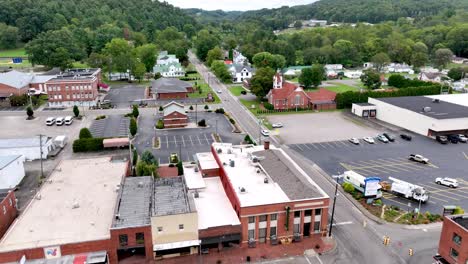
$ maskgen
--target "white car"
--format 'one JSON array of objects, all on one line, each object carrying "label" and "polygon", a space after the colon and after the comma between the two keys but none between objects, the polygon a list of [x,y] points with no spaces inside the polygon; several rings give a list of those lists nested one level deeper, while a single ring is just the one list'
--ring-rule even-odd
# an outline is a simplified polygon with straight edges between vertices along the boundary
[{"label": "white car", "polygon": [[48,117],[46,120],[46,125],[49,126],[53,126],[51,125],[55,124],[56,119],[53,117]]},{"label": "white car", "polygon": [[349,141],[350,142],[356,145],[360,144],[359,140],[356,138],[350,138]]},{"label": "white car", "polygon": [[377,139],[384,143],[388,143],[390,141],[382,134],[381,134],[377,136]]},{"label": "white car", "polygon": [[217,90],[217,93],[220,94],[223,92],[221,90]]},{"label": "white car", "polygon": [[435,183],[440,185],[444,185],[453,188],[457,188],[459,185],[457,180],[455,179],[444,177],[446,178],[443,178],[439,177],[435,179]]},{"label": "white car", "polygon": [[73,122],[73,116],[66,116],[64,122],[65,125],[71,125]]},{"label": "white car", "polygon": [[467,143],[468,141],[468,139],[465,135],[462,134],[458,135],[458,137],[459,141],[463,143]]},{"label": "white car", "polygon": [[370,144],[374,144],[375,142],[373,138],[371,137],[364,137],[363,140]]},{"label": "white car", "polygon": [[263,136],[268,137],[269,137],[270,133],[268,130],[262,130],[261,133]]},{"label": "white car", "polygon": [[56,120],[56,125],[58,126],[62,126],[65,122],[65,118],[63,117],[57,117]]},{"label": "white car", "polygon": [[275,128],[282,128],[283,126],[283,124],[281,123],[276,123],[272,124],[272,127]]}]

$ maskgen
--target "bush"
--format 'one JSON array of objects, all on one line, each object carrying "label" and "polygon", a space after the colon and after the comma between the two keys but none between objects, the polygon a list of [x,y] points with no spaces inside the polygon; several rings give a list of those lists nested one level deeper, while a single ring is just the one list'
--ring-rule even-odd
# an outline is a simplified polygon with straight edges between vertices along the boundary
[{"label": "bush", "polygon": [[249,144],[253,144],[253,142],[250,136],[248,135],[247,134],[244,138],[244,141]]},{"label": "bush", "polygon": [[206,127],[206,123],[205,119],[203,119],[198,122],[198,126],[202,127]]},{"label": "bush", "polygon": [[140,158],[140,160],[148,164],[150,164],[157,165],[158,163],[154,156],[149,150],[145,150],[142,154]]},{"label": "bush", "polygon": [[193,106],[191,105],[190,104],[189,110],[192,111],[194,110]]},{"label": "bush", "polygon": [[231,124],[235,124],[236,123],[234,119],[233,118],[229,118],[229,122],[230,120]]},{"label": "bush", "polygon": [[133,117],[138,118],[139,114],[138,105],[133,105],[132,108],[133,106],[132,113]]},{"label": "bush", "polygon": [[73,152],[77,153],[78,152],[82,152],[99,151],[104,149],[103,144],[103,138],[82,138],[84,139],[79,139],[74,141],[73,144]]},{"label": "bush", "polygon": [[76,118],[77,117],[78,117],[80,113],[79,109],[77,105],[74,105],[73,108],[73,112]]},{"label": "bush", "polygon": [[459,206],[456,206],[456,207],[453,214],[456,215],[460,214],[464,214],[465,213],[464,209]]},{"label": "bush", "polygon": [[355,190],[354,186],[350,183],[346,182],[344,183],[343,184],[343,188],[345,192],[349,193],[353,193]]},{"label": "bush", "polygon": [[209,110],[209,106],[207,105],[205,105],[204,108],[204,110],[207,110],[205,111]]},{"label": "bush", "polygon": [[31,118],[33,117],[34,113],[34,112],[31,106],[28,106],[26,112],[28,117]]},{"label": "bush", "polygon": [[162,119],[159,119],[156,125],[156,129],[164,129],[164,123]]},{"label": "bush", "polygon": [[215,110],[215,114],[216,113],[224,114],[225,112],[226,111],[222,108],[219,108]]},{"label": "bush", "polygon": [[138,154],[135,148],[133,151],[133,158],[132,156],[133,160],[133,164],[131,165],[136,166],[138,159]]},{"label": "bush", "polygon": [[161,105],[158,110],[161,112],[163,111],[163,107]]},{"label": "bush", "polygon": [[91,133],[88,128],[82,128],[80,131],[79,135],[79,139],[93,138],[91,137],[93,137]]},{"label": "bush", "polygon": [[102,115],[98,116],[94,119],[97,120],[105,119],[107,117],[105,115]]},{"label": "bush", "polygon": [[156,177],[156,172],[157,166],[153,164],[149,164],[143,161],[138,161],[137,165],[136,166],[136,175],[139,176],[151,176],[155,175]]},{"label": "bush", "polygon": [[132,136],[135,136],[137,132],[138,128],[137,129],[137,124],[135,118],[131,118],[130,121],[129,127],[130,133]]},{"label": "bush", "polygon": [[247,93],[247,92],[243,90],[244,91],[241,91],[242,96],[243,95],[246,95]]},{"label": "bush", "polygon": [[178,174],[179,176],[184,174],[184,171],[182,161],[179,161],[177,164]]},{"label": "bush", "polygon": [[263,104],[266,109],[269,110],[274,110],[274,108],[273,104],[267,103],[265,103]]},{"label": "bush", "polygon": [[374,205],[378,206],[382,206],[382,204],[383,204],[381,199],[376,199],[378,200],[374,200]]},{"label": "bush", "polygon": [[28,96],[24,94],[25,95],[13,95],[9,97],[10,105],[13,106],[23,106],[27,104],[28,104]]}]

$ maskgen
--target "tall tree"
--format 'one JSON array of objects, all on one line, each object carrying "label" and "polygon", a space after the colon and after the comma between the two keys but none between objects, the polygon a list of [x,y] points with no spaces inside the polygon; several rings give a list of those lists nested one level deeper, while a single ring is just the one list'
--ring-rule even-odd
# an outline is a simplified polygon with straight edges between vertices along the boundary
[{"label": "tall tree", "polygon": [[273,69],[280,69],[284,67],[286,62],[284,56],[280,55],[272,54],[268,52],[261,52],[256,54],[255,54],[252,59],[254,66],[258,68],[265,67],[269,67]]},{"label": "tall tree", "polygon": [[208,30],[205,29],[198,32],[195,42],[196,53],[199,59],[205,61],[209,50],[210,50],[219,45],[219,40],[208,31]]},{"label": "tall tree", "polygon": [[368,89],[377,89],[381,87],[380,73],[372,70],[369,70],[364,72],[360,79],[363,83]]},{"label": "tall tree", "polygon": [[273,77],[275,73],[275,72],[272,68],[268,67],[265,67],[257,69],[256,74],[252,77],[251,82],[252,93],[254,94],[260,99],[266,96],[271,88],[273,87]]},{"label": "tall tree", "polygon": [[389,56],[385,53],[382,52],[375,55],[371,58],[371,61],[378,72],[382,71],[385,66],[386,65],[392,61],[390,60]]},{"label": "tall tree", "polygon": [[208,51],[206,59],[206,64],[211,67],[211,64],[216,60],[224,60],[223,51],[217,46],[209,51]]},{"label": "tall tree", "polygon": [[156,62],[156,57],[157,49],[156,45],[152,44],[147,44],[140,46],[135,49],[135,52],[140,61],[144,64],[146,71],[147,72],[151,72]]},{"label": "tall tree", "polygon": [[231,83],[232,81],[232,77],[223,61],[219,60],[216,60],[212,62],[211,68],[215,75],[224,83]]},{"label": "tall tree", "polygon": [[443,68],[447,66],[451,61],[453,56],[453,54],[451,50],[446,48],[444,48],[436,50],[434,58],[434,62],[437,67],[442,69]]},{"label": "tall tree", "polygon": [[127,40],[120,38],[115,38],[117,39],[112,39],[112,41],[106,44],[103,51],[105,55],[109,56],[111,59],[111,67],[112,71],[116,71],[121,73],[125,72],[134,68],[135,64],[135,59],[133,55],[133,47],[129,44]]}]

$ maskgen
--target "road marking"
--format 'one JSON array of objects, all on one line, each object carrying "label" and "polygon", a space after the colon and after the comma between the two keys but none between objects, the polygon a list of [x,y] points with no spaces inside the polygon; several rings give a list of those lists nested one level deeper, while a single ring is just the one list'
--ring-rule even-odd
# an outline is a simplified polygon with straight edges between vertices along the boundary
[{"label": "road marking", "polygon": [[[430,193],[433,194],[444,196],[451,199],[456,200],[456,199],[444,195],[439,193],[448,193],[452,195],[457,195],[463,197],[461,198],[466,198],[466,195],[462,195],[455,193],[456,189],[452,189],[448,187],[444,188],[445,189],[440,188],[436,188],[432,186],[425,184],[418,184],[430,189],[435,189],[433,190],[429,190]],[[440,185],[438,185],[434,183],[434,185],[438,186]]]},{"label": "road marking", "polygon": [[322,143],[316,143],[318,144],[324,148],[326,149],[327,147],[321,144]]},{"label": "road marking", "polygon": [[210,145],[210,142],[207,137],[206,134],[203,134],[205,138],[205,140],[206,140],[208,145]]},{"label": "road marking", "polygon": [[299,146],[301,145],[299,144],[294,145],[301,150],[300,151],[304,152],[303,151],[303,149]]},{"label": "road marking", "polygon": [[342,141],[337,141],[339,142],[345,146],[348,147],[349,145]]},{"label": "road marking", "polygon": [[315,144],[311,143],[310,145],[312,145],[315,149],[319,150],[319,146],[318,148]]},{"label": "road marking", "polygon": [[354,223],[351,221],[345,221],[347,222],[334,223],[333,226],[347,225],[352,224]]},{"label": "road marking", "polygon": [[193,140],[192,139],[190,134],[189,136],[192,146],[194,146]]},{"label": "road marking", "polygon": [[334,148],[336,147],[329,142],[323,142],[333,148]]},{"label": "road marking", "polygon": [[168,137],[166,134],[166,139],[167,149],[169,149],[169,142]]},{"label": "road marking", "polygon": [[464,152],[462,152],[466,160],[467,159],[468,161],[468,155]]},{"label": "road marking", "polygon": [[301,144],[303,145],[308,149],[310,150],[311,148],[308,147],[307,144]]},{"label": "road marking", "polygon": [[198,140],[200,145],[202,145],[201,141],[198,135],[197,134],[197,138]]},{"label": "road marking", "polygon": [[359,162],[364,164],[364,166],[372,166],[372,164],[380,165],[383,167],[379,168],[377,169],[385,172],[384,173],[396,172],[400,172],[399,171],[388,167],[390,167],[390,166],[383,164],[380,163],[374,160],[369,160],[371,161],[361,161]]},{"label": "road marking", "polygon": [[185,149],[185,142],[183,134],[182,136],[182,142]]}]

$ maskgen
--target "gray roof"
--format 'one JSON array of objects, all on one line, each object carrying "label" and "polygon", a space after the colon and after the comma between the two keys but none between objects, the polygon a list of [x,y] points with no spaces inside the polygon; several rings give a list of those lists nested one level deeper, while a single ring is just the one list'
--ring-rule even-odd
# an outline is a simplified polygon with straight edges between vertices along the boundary
[{"label": "gray roof", "polygon": [[180,79],[170,78],[159,78],[158,80],[154,80],[152,83],[152,89],[153,93],[176,93],[187,92],[187,88],[189,88],[193,86],[191,83],[179,80]]},{"label": "gray roof", "polygon": [[30,84],[34,76],[31,74],[29,74],[13,70],[13,71],[8,72],[4,73],[0,73],[0,83],[3,84],[10,86],[17,89],[20,89]]},{"label": "gray roof", "polygon": [[465,215],[448,216],[455,222],[466,229],[468,229],[468,214],[463,214]]},{"label": "gray roof", "polygon": [[267,150],[264,150],[252,153],[256,156],[261,157],[259,162],[263,168],[272,179],[276,183],[280,186],[289,199],[293,200],[297,200],[311,198],[318,198],[324,196],[318,188],[310,183],[305,177],[285,155],[280,150],[274,149]]},{"label": "gray roof", "polygon": [[11,155],[7,156],[0,156],[0,170],[4,168],[14,161],[20,157],[22,156],[20,155]]},{"label": "gray roof", "polygon": [[[26,138],[5,139],[0,139],[0,148],[17,148],[34,147],[38,147],[40,146],[39,137],[38,135],[38,137]],[[52,138],[43,136],[42,139],[42,144],[44,145]]]},{"label": "gray roof", "polygon": [[116,213],[119,217],[114,217],[112,228],[121,228],[145,226],[150,225],[150,210],[153,192],[153,176],[145,176],[143,177],[127,177],[122,187],[117,206]]},{"label": "gray roof", "polygon": [[244,68],[250,72],[254,72],[254,70],[251,66],[238,64],[233,64],[230,66],[234,67],[235,71],[239,73],[240,73]]},{"label": "gray roof", "polygon": [[[374,99],[402,108],[436,119],[468,118],[468,107],[439,100],[439,102],[434,102],[432,98],[421,96],[409,96],[405,97],[379,98],[374,98]],[[426,106],[428,111],[423,111]]]},{"label": "gray roof", "polygon": [[152,216],[161,216],[181,214],[185,214],[189,213],[196,212],[196,209],[192,195],[187,195],[187,190],[183,181],[182,177],[176,177],[174,178],[164,178],[156,179],[154,183],[154,201],[152,207]]},{"label": "gray roof", "polygon": [[98,120],[94,120],[90,128],[90,131],[93,137],[100,138],[109,138],[128,137],[129,127],[129,122],[130,122],[129,118],[119,115],[108,115],[106,118]]},{"label": "gray roof", "polygon": [[360,106],[374,106],[374,104],[368,103],[352,103]]}]

